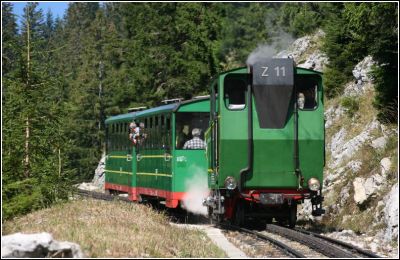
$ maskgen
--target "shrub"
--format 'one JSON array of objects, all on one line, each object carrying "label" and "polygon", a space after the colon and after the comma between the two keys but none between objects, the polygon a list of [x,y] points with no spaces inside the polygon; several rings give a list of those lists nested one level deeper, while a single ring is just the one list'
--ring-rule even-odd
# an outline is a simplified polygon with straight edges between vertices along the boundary
[{"label": "shrub", "polygon": [[357,98],[347,97],[345,97],[341,99],[341,105],[346,109],[346,113],[351,119],[358,110],[359,108],[359,100],[355,99]]}]

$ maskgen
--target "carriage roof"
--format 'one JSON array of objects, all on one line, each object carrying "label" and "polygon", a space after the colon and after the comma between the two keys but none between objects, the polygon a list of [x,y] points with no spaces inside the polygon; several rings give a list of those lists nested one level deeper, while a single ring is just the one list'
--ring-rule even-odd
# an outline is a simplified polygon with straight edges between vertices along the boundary
[{"label": "carriage roof", "polygon": [[154,115],[158,114],[175,112],[181,107],[187,105],[197,103],[197,102],[209,100],[209,97],[203,97],[201,98],[197,98],[165,105],[159,106],[141,111],[137,112],[132,112],[118,115],[107,118],[105,122],[107,124],[118,122],[124,122],[131,121],[137,118],[142,117]]}]

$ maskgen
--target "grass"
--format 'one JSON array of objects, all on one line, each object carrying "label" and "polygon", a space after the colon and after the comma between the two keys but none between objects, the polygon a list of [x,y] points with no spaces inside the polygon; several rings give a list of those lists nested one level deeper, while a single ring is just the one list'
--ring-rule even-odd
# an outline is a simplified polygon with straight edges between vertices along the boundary
[{"label": "grass", "polygon": [[108,258],[125,257],[197,257],[226,257],[225,253],[212,243],[204,232],[175,227],[169,225],[169,219],[165,214],[155,211],[149,206],[138,204],[132,204],[116,201],[110,202],[87,199],[79,199],[34,212],[24,216],[3,223],[3,235],[18,232],[28,233],[43,232],[50,232],[56,240],[74,242],[80,245],[86,257],[104,257]]},{"label": "grass", "polygon": [[346,114],[351,118],[353,117],[355,113],[359,110],[359,101],[355,98],[344,96],[341,100],[341,104],[346,110]]}]

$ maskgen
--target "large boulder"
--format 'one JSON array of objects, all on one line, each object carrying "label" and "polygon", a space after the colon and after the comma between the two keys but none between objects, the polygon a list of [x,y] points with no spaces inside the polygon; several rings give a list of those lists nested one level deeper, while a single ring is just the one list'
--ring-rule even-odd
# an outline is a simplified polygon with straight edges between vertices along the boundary
[{"label": "large boulder", "polygon": [[366,179],[359,177],[355,178],[353,182],[354,192],[354,200],[358,205],[362,205],[366,200],[372,196],[376,196],[377,192],[381,187],[383,182],[384,182],[384,178],[380,175],[376,174]]},{"label": "large boulder", "polygon": [[31,234],[27,234],[17,233],[9,235],[2,236],[1,244],[1,258],[42,258],[46,257],[67,258],[82,258],[83,254],[81,250],[79,245],[74,243],[68,242],[61,242],[54,240],[51,234],[43,232],[44,233]]}]

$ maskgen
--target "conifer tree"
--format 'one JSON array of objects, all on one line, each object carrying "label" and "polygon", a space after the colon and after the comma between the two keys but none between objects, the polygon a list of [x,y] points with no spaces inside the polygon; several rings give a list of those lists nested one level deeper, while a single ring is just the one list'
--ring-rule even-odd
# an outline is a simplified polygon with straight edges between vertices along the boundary
[{"label": "conifer tree", "polygon": [[65,116],[60,91],[59,81],[55,74],[50,76],[48,66],[52,65],[46,63],[48,52],[43,48],[46,44],[43,28],[43,16],[41,10],[37,8],[37,3],[27,3],[24,10],[21,32],[21,44],[20,55],[14,60],[19,67],[13,77],[4,82],[7,86],[8,92],[4,102],[3,118],[4,125],[3,129],[4,137],[4,167],[3,212],[6,218],[16,214],[28,212],[33,209],[48,205],[57,199],[67,197],[68,188],[66,184],[69,178],[67,172],[63,171],[65,160],[64,150],[69,149],[61,124]]}]

